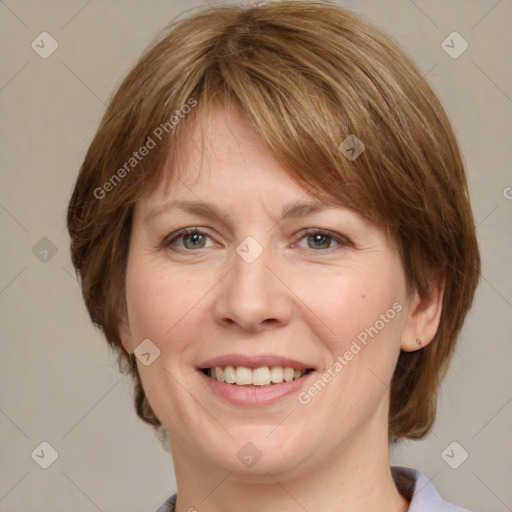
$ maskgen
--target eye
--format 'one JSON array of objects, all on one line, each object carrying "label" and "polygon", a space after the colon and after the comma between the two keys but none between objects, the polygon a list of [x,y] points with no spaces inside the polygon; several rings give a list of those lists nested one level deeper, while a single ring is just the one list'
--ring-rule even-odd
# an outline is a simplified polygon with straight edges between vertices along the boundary
[{"label": "eye", "polygon": [[[169,236],[164,243],[165,247],[172,247],[172,249],[186,251],[203,249],[216,245],[214,244],[207,245],[207,239],[211,239],[208,233],[200,228],[192,227],[185,228]],[[343,237],[326,230],[316,229],[305,230],[305,233],[298,239],[299,241],[306,240],[307,248],[298,244],[293,244],[292,247],[296,246],[302,249],[323,250],[327,250],[349,245],[349,241]]]},{"label": "eye", "polygon": [[[175,245],[178,249],[187,250],[193,250],[206,248],[206,239],[211,237],[206,232],[198,228],[185,228],[170,236],[165,243],[166,247]],[[182,244],[177,243],[180,240]]]},{"label": "eye", "polygon": [[344,246],[348,245],[348,241],[344,238],[333,233],[329,231],[318,229],[312,229],[306,231],[304,235],[298,241],[306,240],[309,249],[318,250],[324,250],[331,249],[337,247],[330,245],[334,242],[339,246]]}]

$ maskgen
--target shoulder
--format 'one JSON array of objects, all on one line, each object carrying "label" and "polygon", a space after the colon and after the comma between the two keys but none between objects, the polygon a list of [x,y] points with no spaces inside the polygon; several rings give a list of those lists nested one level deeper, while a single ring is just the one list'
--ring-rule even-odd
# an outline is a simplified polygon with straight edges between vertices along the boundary
[{"label": "shoulder", "polygon": [[163,503],[159,507],[155,512],[174,512],[176,503],[177,494],[175,494],[170,497]]},{"label": "shoulder", "polygon": [[431,481],[426,475],[419,471],[414,469],[397,466],[391,467],[394,480],[401,493],[403,489],[410,489],[404,494],[409,494],[410,503],[409,512],[470,512],[460,507],[444,501]]}]

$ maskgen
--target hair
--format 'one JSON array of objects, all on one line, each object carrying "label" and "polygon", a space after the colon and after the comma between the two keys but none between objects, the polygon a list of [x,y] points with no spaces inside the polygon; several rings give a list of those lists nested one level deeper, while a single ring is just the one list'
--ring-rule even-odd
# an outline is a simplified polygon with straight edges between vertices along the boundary
[{"label": "hair", "polygon": [[[163,181],[171,180],[182,142],[192,127],[204,121],[214,106],[242,112],[290,177],[315,196],[336,198],[384,230],[399,251],[409,292],[415,290],[423,297],[431,296],[436,276],[443,276],[445,284],[440,325],[432,342],[420,350],[400,353],[390,389],[389,442],[425,437],[435,421],[438,387],[446,372],[459,333],[471,304],[480,274],[480,260],[464,167],[454,132],[440,102],[413,63],[385,34],[352,13],[326,2],[291,1],[248,6],[226,6],[204,9],[185,19],[174,21],[143,53],[112,98],[82,164],[67,212],[72,260],[80,280],[83,296],[92,322],[102,330],[117,358],[120,370],[133,378],[136,410],[140,418],[161,432],[165,431],[144,393],[134,356],[124,351],[118,328],[126,314],[125,275],[134,205]],[[358,159],[347,158],[340,149],[340,143],[353,134],[366,145]]]}]

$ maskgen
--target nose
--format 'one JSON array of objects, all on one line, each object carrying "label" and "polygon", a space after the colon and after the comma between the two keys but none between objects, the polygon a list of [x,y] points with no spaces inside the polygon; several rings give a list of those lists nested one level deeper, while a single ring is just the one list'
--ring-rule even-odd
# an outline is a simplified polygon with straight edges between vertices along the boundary
[{"label": "nose", "polygon": [[235,252],[233,256],[233,267],[221,282],[215,306],[215,312],[216,320],[224,326],[237,326],[242,330],[253,332],[258,332],[271,328],[281,327],[289,323],[292,315],[292,305],[291,294],[279,276],[278,268],[272,261],[269,252],[266,248],[254,261],[247,260]]}]

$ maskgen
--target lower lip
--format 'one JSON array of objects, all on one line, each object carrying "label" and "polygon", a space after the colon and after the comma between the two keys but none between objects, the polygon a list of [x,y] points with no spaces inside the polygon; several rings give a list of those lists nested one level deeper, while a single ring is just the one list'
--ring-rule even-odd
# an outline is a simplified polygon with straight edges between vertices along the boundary
[{"label": "lower lip", "polygon": [[224,382],[220,382],[206,375],[201,371],[198,372],[211,391],[231,403],[238,406],[253,407],[270,405],[297,392],[305,385],[306,381],[316,372],[312,371],[298,379],[288,382],[284,381],[278,384],[273,384],[266,386],[239,386],[235,384],[229,384]]}]

